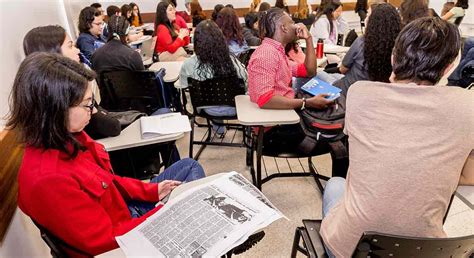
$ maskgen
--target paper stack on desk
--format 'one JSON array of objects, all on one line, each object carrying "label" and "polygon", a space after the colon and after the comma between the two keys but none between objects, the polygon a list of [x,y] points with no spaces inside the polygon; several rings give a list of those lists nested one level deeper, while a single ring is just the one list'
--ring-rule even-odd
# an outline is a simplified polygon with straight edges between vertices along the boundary
[{"label": "paper stack on desk", "polygon": [[169,134],[188,132],[191,131],[190,123],[188,117],[179,113],[169,113],[160,115],[143,117],[140,118],[141,134],[143,139]]},{"label": "paper stack on desk", "polygon": [[139,225],[124,235],[116,237],[117,242],[127,257],[219,257],[228,251],[244,242],[250,235],[261,230],[276,220],[285,217],[261,192],[239,173],[235,172],[228,172],[209,179],[205,178],[188,183],[193,185],[168,201],[159,211],[149,217]]}]

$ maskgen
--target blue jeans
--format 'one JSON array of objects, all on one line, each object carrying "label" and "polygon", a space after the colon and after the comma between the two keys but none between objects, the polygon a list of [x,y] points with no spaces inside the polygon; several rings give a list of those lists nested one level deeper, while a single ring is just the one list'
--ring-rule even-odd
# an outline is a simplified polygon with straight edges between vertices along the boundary
[{"label": "blue jeans", "polygon": [[[324,190],[322,208],[323,215],[322,213],[323,219],[324,219],[333,206],[341,200],[344,194],[345,190],[345,185],[346,181],[344,178],[340,177],[332,177],[327,183],[325,188]],[[335,257],[330,250],[326,247],[325,247],[328,257]]]},{"label": "blue jeans", "polygon": [[[161,182],[165,180],[173,180],[180,181],[184,183],[196,180],[205,177],[204,171],[202,167],[198,162],[194,160],[189,158],[184,159],[179,161],[170,166],[157,176],[151,179],[150,183],[157,183]],[[145,202],[141,201],[134,200],[127,202],[128,207],[131,214],[132,218],[136,218],[140,217],[146,213],[154,208],[156,203]]]},{"label": "blue jeans", "polygon": [[[213,107],[205,108],[203,111],[212,116],[235,116],[236,114],[236,109],[235,107],[223,106],[216,106],[218,107]],[[218,126],[220,125],[213,124],[213,130],[220,134],[222,134],[225,132],[225,128],[222,126]],[[215,119],[213,120],[218,123],[222,123],[224,121]]]}]

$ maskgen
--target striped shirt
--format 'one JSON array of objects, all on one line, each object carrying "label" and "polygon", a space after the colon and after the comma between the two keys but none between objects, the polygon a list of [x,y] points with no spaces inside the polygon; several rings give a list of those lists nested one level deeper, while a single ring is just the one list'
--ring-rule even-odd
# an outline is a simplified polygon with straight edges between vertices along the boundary
[{"label": "striped shirt", "polygon": [[291,86],[291,82],[292,76],[298,77],[302,77],[306,76],[306,69],[304,64],[298,64],[290,62],[286,56],[284,47],[281,43],[270,38],[265,38],[260,46],[255,51],[252,55],[248,67],[248,93],[252,102],[257,103],[261,107],[267,103],[274,95],[281,96],[290,98],[294,98],[295,94]]}]

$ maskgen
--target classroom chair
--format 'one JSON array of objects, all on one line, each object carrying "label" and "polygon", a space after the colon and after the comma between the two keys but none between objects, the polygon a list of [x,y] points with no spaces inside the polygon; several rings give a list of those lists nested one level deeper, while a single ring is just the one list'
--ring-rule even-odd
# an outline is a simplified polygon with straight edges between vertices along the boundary
[{"label": "classroom chair", "polygon": [[[209,106],[218,106],[223,105],[233,107],[235,107],[235,96],[245,94],[244,81],[236,77],[227,77],[225,78],[215,78],[201,81],[188,78],[188,82],[189,86],[186,90],[188,89],[193,110],[192,113],[187,113],[190,117],[192,130],[190,136],[189,157],[197,160],[206,146],[209,145],[213,145],[233,147],[244,147],[243,143],[234,143],[233,140],[237,131],[236,130],[232,138],[232,142],[224,142],[225,133],[220,141],[214,141],[217,135],[212,133],[212,127],[211,122],[216,125],[225,127],[230,129],[244,129],[240,124],[237,124],[223,121],[228,120],[236,120],[238,116],[212,116],[203,111],[198,109],[198,107]],[[195,124],[199,126],[208,127],[205,136],[207,138],[200,141],[194,140],[195,131]],[[206,119],[206,124],[204,125],[196,123],[196,117],[202,117]],[[193,158],[193,149],[194,145],[201,145],[196,155]],[[245,140],[245,133],[244,135],[244,142]]]},{"label": "classroom chair", "polygon": [[99,87],[102,100],[100,105],[110,111],[116,111],[137,110],[150,115],[160,108],[164,107],[159,84],[160,82],[155,79],[155,72],[151,71],[113,71],[109,72],[104,72],[99,75]]},{"label": "classroom chair", "polygon": [[[433,258],[440,257],[471,257],[474,250],[474,235],[451,238],[430,238],[401,236],[370,231],[363,233],[351,257],[428,257]],[[298,251],[309,257],[327,257],[323,241],[319,233],[321,224],[321,220],[303,220],[303,226],[296,229],[291,257],[296,257],[297,250]],[[301,238],[303,242],[303,246],[299,246]]]},{"label": "classroom chair", "polygon": [[243,65],[247,68],[249,61],[251,56],[255,50],[256,49],[251,48],[249,49],[244,51],[237,56],[237,57]]}]

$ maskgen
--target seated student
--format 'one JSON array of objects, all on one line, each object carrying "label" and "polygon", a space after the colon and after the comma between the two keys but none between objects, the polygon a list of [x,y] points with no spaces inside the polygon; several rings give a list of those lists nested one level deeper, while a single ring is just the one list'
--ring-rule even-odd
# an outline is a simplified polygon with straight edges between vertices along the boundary
[{"label": "seated student", "polygon": [[302,23],[307,26],[311,26],[314,23],[315,17],[312,12],[311,6],[307,3],[307,0],[298,0],[297,10],[292,16],[293,20],[297,23]]},{"label": "seated student", "polygon": [[337,0],[332,0],[327,3],[323,5],[321,10],[319,10],[316,16],[316,20],[311,27],[310,31],[313,38],[313,42],[317,42],[319,39],[323,39],[325,44],[329,44],[336,45],[338,40],[338,35],[346,33],[348,29],[348,25],[346,21],[342,18],[342,4]]},{"label": "seated student", "polygon": [[[130,24],[132,20],[132,8],[130,5],[126,4],[123,4],[121,8],[121,14]],[[141,38],[144,35],[143,32],[139,32],[135,34],[128,34],[127,39],[128,42],[132,42],[137,40]]]},{"label": "seated student", "polygon": [[211,18],[214,22],[216,22],[218,13],[224,8],[224,5],[220,4],[219,4],[215,5],[215,6],[212,13]]},{"label": "seated student", "polygon": [[258,27],[258,14],[254,12],[250,12],[245,15],[244,20],[245,18],[245,25],[243,28],[243,35],[245,40],[248,44],[250,46],[258,46],[261,44],[261,40],[259,36]]},{"label": "seated student", "polygon": [[92,56],[91,60],[93,68],[99,76],[104,72],[111,71],[122,71],[127,70],[134,71],[145,70],[142,59],[139,53],[128,46],[127,41],[128,32],[131,26],[124,16],[118,16],[114,15],[109,18],[108,26],[109,30],[109,37],[106,44],[95,52]]},{"label": "seated student", "polygon": [[176,11],[174,5],[168,2],[163,1],[157,4],[155,23],[155,36],[157,36],[157,40],[155,50],[155,52],[159,54],[159,61],[179,61],[187,58],[187,54],[183,47],[189,44],[189,30],[186,28],[179,29],[175,22],[176,18]]},{"label": "seated student", "polygon": [[79,49],[81,53],[81,61],[89,65],[90,65],[90,59],[95,50],[101,47],[105,44],[105,40],[101,36],[103,25],[104,25],[102,13],[93,7],[87,7],[82,9],[79,15],[78,29],[80,33],[78,38],[76,44]]},{"label": "seated student", "polygon": [[349,86],[357,81],[366,80],[385,82],[389,82],[389,78],[392,71],[391,60],[391,55],[395,40],[401,29],[401,19],[396,9],[390,4],[385,3],[372,5],[369,9],[366,18],[366,29],[364,35],[359,37],[354,41],[349,50],[344,57],[339,68],[340,73],[346,76],[332,84],[341,88],[346,94]]},{"label": "seated student", "polygon": [[[77,62],[80,63],[79,50],[74,45],[68,34],[66,32],[62,27],[55,25],[36,27],[29,31],[25,36],[23,42],[23,47],[25,55],[27,56],[35,52],[47,52],[60,54]],[[90,123],[86,127],[86,131],[93,139],[120,135],[121,130],[121,126],[118,120],[109,116],[108,113],[97,105],[96,107],[100,110],[96,113],[92,114]],[[92,83],[93,92],[97,98],[99,94],[97,85],[94,80]]]},{"label": "seated student", "polygon": [[[468,4],[468,0],[457,0],[454,6],[441,17],[443,19],[448,21],[455,24],[457,19],[463,19],[461,18],[465,16],[465,10],[468,9],[469,5]],[[455,25],[459,25],[460,21],[457,22],[459,23]]]},{"label": "seated student", "polygon": [[192,23],[191,10],[191,0],[185,0],[185,2],[184,2],[186,10],[184,11],[177,11],[176,13],[177,15],[182,17],[186,23]]},{"label": "seated student", "polygon": [[425,0],[403,0],[403,1],[400,6],[399,10],[402,21],[403,26],[407,25],[407,24],[416,19],[430,16],[428,5],[428,2]]},{"label": "seated student", "polygon": [[[12,90],[12,105],[6,128],[17,129],[26,147],[18,177],[18,205],[22,211],[57,237],[69,245],[90,255],[97,255],[118,247],[115,237],[124,234],[139,224],[162,207],[154,205],[166,196],[182,182],[188,182],[205,176],[202,167],[193,159],[185,159],[174,164],[147,183],[134,179],[122,177],[113,174],[108,155],[100,144],[91,139],[83,130],[93,112],[94,100],[89,82],[94,79],[94,73],[79,63],[57,54],[38,52],[27,56],[20,66]],[[82,255],[64,246],[68,255],[76,257]]]},{"label": "seated student", "polygon": [[[188,29],[187,23],[186,22],[180,15],[176,15],[175,22],[175,24],[178,30],[182,28],[183,29]],[[163,2],[167,3],[171,3],[175,8],[177,7],[177,3],[176,0],[160,0]]]},{"label": "seated student", "polygon": [[190,5],[191,9],[192,24],[194,28],[195,27],[202,21],[207,19],[206,15],[204,14],[201,6],[198,0],[192,0]]},{"label": "seated student", "polygon": [[248,45],[244,38],[241,24],[239,23],[239,19],[234,9],[228,7],[224,7],[218,14],[216,22],[219,27],[222,31],[229,47],[231,53],[237,56],[241,53],[249,49]]},{"label": "seated student", "polygon": [[[195,54],[186,60],[184,62],[180,72],[180,86],[188,86],[188,78],[192,78],[201,81],[218,77],[225,77],[236,76],[244,80],[244,86],[247,86],[247,72],[244,66],[235,56],[230,54],[228,47],[223,34],[215,22],[211,20],[207,20],[202,22],[196,27],[194,39],[194,50]],[[235,116],[236,112],[235,107],[219,106],[214,107],[207,107],[203,111],[214,116]],[[214,126],[214,128],[221,136],[224,132],[224,127],[220,127]]]},{"label": "seated student", "polygon": [[259,12],[259,7],[261,3],[261,0],[252,0],[251,4],[249,8],[249,12]]},{"label": "seated student", "polygon": [[130,6],[132,10],[130,19],[128,21],[130,22],[131,26],[138,27],[142,26],[144,23],[142,19],[139,7],[137,4],[132,2],[128,5]]},{"label": "seated student", "polygon": [[289,14],[290,14],[290,12],[288,6],[287,0],[276,0],[275,4],[275,8],[276,7],[283,9],[285,11]]},{"label": "seated student", "polygon": [[[324,95],[319,95],[306,99],[295,99],[295,93],[291,86],[292,76],[299,77],[313,77],[316,73],[316,57],[311,35],[303,24],[295,24],[289,15],[280,8],[272,8],[265,13],[262,13],[259,24],[259,30],[264,39],[261,44],[251,56],[248,67],[248,93],[252,102],[257,103],[260,108],[271,109],[299,109],[310,108],[325,109],[334,103],[326,99]],[[280,152],[285,151],[298,152],[298,147],[305,137],[304,133],[299,123],[294,125],[274,126],[264,134],[264,149]],[[307,46],[305,64],[294,64],[290,66],[285,53],[285,46],[297,39],[305,39]],[[347,167],[346,161],[339,162],[333,162],[333,175],[345,176]],[[329,148],[326,143],[320,142],[316,147],[317,151],[321,148]]]},{"label": "seated student", "polygon": [[[121,16],[121,9],[118,7],[114,5],[109,5],[106,10],[108,18],[112,17],[113,15],[120,16]],[[104,38],[108,38],[109,35],[108,32],[107,22],[106,24],[105,22],[104,27],[102,34]]]},{"label": "seated student", "polygon": [[474,184],[474,92],[455,87],[433,87],[449,70],[460,49],[460,38],[458,30],[454,25],[437,18],[420,18],[406,25],[396,40],[393,52],[393,72],[389,83],[360,81],[349,88],[346,106],[345,131],[349,137],[350,155],[350,166],[347,179],[333,178],[328,181],[323,198],[323,219],[320,233],[330,253],[329,257],[350,257],[363,231],[374,231],[389,234],[417,237],[446,237],[443,227],[443,218],[447,211],[450,199],[458,184]]}]

